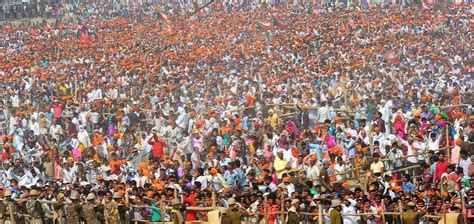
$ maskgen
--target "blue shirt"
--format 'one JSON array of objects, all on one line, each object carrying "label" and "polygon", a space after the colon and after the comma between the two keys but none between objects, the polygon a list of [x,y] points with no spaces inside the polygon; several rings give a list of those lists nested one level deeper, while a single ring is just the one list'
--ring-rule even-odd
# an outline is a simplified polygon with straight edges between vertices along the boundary
[{"label": "blue shirt", "polygon": [[414,184],[410,182],[407,183],[403,182],[403,186],[402,188],[404,193],[411,192],[413,192],[415,188]]}]

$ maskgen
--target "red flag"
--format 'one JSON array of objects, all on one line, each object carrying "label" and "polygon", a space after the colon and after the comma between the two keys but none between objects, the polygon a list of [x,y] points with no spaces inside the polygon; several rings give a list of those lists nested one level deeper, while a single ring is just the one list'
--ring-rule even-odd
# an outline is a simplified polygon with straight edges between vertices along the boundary
[{"label": "red flag", "polygon": [[80,43],[83,44],[89,44],[93,42],[93,38],[92,35],[89,35],[88,31],[83,31],[82,33],[81,31],[80,38]]}]

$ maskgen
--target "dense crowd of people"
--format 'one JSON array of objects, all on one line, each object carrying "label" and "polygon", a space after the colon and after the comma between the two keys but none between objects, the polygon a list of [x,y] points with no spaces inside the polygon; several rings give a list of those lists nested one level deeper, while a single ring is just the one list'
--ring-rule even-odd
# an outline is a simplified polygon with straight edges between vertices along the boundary
[{"label": "dense crowd of people", "polygon": [[[39,24],[26,21],[17,26],[5,22],[2,27],[0,48],[1,142],[0,195],[0,219],[34,223],[54,222],[125,223],[134,219],[181,223],[185,221],[207,220],[207,211],[185,210],[186,207],[220,207],[222,223],[238,223],[244,218],[249,223],[283,223],[318,223],[318,206],[323,208],[324,223],[436,223],[443,218],[448,223],[469,223],[474,205],[474,190],[470,189],[474,174],[472,94],[471,5],[421,4],[399,5],[369,1],[367,5],[300,4],[214,3],[194,13],[201,5],[176,4],[142,5],[121,8],[118,13],[103,14],[110,5],[91,4],[57,5],[61,13]],[[389,214],[403,210],[404,216]],[[358,213],[372,214],[363,216],[349,215]],[[28,219],[18,214],[29,214]]]}]

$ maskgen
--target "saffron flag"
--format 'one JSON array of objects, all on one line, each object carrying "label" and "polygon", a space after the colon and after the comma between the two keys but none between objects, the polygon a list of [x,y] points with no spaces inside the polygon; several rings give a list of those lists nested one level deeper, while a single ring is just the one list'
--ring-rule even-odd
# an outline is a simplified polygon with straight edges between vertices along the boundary
[{"label": "saffron flag", "polygon": [[89,44],[93,42],[93,36],[89,34],[90,33],[86,30],[85,30],[81,32],[79,40],[80,40],[80,43],[85,45]]}]

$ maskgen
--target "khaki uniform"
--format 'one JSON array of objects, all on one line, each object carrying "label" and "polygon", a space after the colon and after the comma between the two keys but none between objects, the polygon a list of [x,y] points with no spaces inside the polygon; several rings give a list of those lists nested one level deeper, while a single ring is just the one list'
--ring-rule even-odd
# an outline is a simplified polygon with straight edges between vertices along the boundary
[{"label": "khaki uniform", "polygon": [[332,209],[330,213],[330,216],[331,224],[343,224],[343,220],[342,217],[341,212],[336,210],[337,209]]},{"label": "khaki uniform", "polygon": [[172,209],[174,210],[171,211],[171,215],[173,224],[183,224],[184,222],[184,220],[181,212],[177,210]]},{"label": "khaki uniform", "polygon": [[423,214],[424,213],[413,211],[415,210],[408,210],[408,211],[403,213],[403,217],[402,219],[404,224],[416,224],[420,221],[419,220]]},{"label": "khaki uniform", "polygon": [[106,222],[109,224],[120,224],[120,217],[118,208],[118,204],[116,201],[112,200],[112,201],[104,203],[104,210]]},{"label": "khaki uniform", "polygon": [[36,200],[28,200],[26,204],[26,206],[28,213],[30,217],[30,224],[43,224],[44,212],[42,208],[42,206],[40,202]]},{"label": "khaki uniform", "polygon": [[13,223],[13,220],[11,220],[11,214],[14,214],[15,212],[15,206],[14,202],[8,201],[3,201],[1,202],[0,203],[0,224],[8,224]]},{"label": "khaki uniform", "polygon": [[87,224],[99,224],[97,216],[96,209],[94,204],[86,204],[82,206],[82,216],[86,223]]},{"label": "khaki uniform", "polygon": [[241,217],[242,215],[240,211],[238,210],[227,209],[225,217],[222,221],[222,224],[240,224],[241,222]]},{"label": "khaki uniform", "polygon": [[80,221],[81,205],[73,204],[69,204],[64,207],[64,213],[65,219],[67,224],[80,224]]}]

